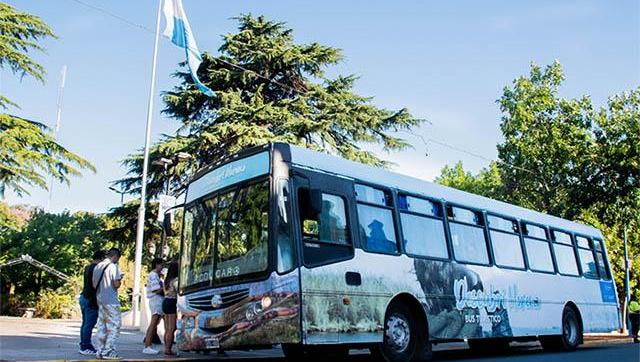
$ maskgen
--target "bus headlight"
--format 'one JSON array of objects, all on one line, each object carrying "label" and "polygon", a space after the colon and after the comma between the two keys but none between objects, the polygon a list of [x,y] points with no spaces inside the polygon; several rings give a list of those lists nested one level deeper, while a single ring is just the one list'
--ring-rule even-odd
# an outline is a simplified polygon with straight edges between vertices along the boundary
[{"label": "bus headlight", "polygon": [[268,296],[264,296],[261,300],[261,309],[264,310],[268,309],[272,304],[272,301],[270,297]]}]

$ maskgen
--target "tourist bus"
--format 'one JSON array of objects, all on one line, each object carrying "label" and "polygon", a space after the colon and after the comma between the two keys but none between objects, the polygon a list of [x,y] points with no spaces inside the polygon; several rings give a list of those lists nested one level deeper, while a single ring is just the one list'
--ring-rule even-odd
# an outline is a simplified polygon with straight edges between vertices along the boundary
[{"label": "tourist bus", "polygon": [[620,328],[619,308],[603,235],[596,228],[458,190],[296,146],[274,143],[240,152],[198,172],[188,184],[184,204],[178,302],[179,311],[178,348],[192,351],[268,348],[281,344],[285,355],[296,357],[311,353],[348,353],[349,348],[369,348],[389,361],[425,360],[430,357],[432,344],[465,341],[473,348],[506,347],[510,341],[540,340],[544,348],[574,350],[583,340],[583,333],[607,332]]}]

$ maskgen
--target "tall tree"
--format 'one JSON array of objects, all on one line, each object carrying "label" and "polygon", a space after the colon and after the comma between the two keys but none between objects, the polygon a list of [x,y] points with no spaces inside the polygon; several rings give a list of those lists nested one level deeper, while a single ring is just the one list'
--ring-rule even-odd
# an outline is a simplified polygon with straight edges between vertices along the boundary
[{"label": "tall tree", "polygon": [[611,98],[606,106],[596,110],[588,96],[575,99],[566,99],[558,96],[558,90],[564,79],[564,75],[560,63],[556,62],[543,68],[533,64],[529,76],[518,77],[510,87],[505,87],[502,97],[498,100],[503,114],[501,128],[505,141],[498,145],[501,172],[505,188],[512,199],[521,205],[570,219],[575,218],[595,204],[629,203],[636,199],[640,185],[640,88]]},{"label": "tall tree", "polygon": [[504,201],[509,201],[509,196],[504,192],[504,188],[498,166],[497,162],[492,162],[488,167],[481,170],[475,175],[470,172],[465,170],[461,160],[452,167],[447,165],[441,170],[441,174],[434,180],[437,183],[465,191]]},{"label": "tall tree", "polygon": [[501,128],[505,140],[498,147],[500,161],[474,175],[464,170],[460,163],[453,167],[445,167],[437,181],[443,184],[592,225],[601,230],[607,242],[609,257],[617,284],[620,301],[625,299],[623,284],[624,276],[623,239],[625,228],[628,236],[631,265],[631,297],[640,298],[635,286],[640,285],[640,220],[636,210],[640,209],[640,88],[610,97],[605,106],[598,108],[593,106],[588,96],[577,99],[563,99],[557,93],[565,77],[560,64],[556,62],[543,68],[533,64],[529,75],[520,77],[507,86],[498,102],[503,113]]},{"label": "tall tree", "polygon": [[[417,126],[422,120],[413,117],[406,109],[390,110],[379,108],[372,104],[372,98],[358,95],[352,91],[357,77],[352,75],[329,78],[325,73],[325,69],[340,62],[343,58],[339,49],[315,43],[299,44],[294,42],[293,31],[283,23],[268,20],[261,16],[243,15],[237,18],[239,24],[238,31],[226,35],[217,57],[205,52],[198,74],[201,81],[215,92],[215,97],[207,97],[196,88],[188,72],[180,71],[175,74],[181,83],[164,96],[165,105],[164,113],[180,122],[181,126],[177,135],[166,136],[153,150],[152,157],[159,157],[180,151],[189,152],[193,157],[186,166],[171,170],[171,180],[177,185],[185,170],[197,168],[244,148],[274,141],[282,141],[340,155],[346,158],[382,167],[387,163],[360,146],[367,143],[381,144],[385,150],[399,150],[409,146],[404,140],[394,136],[392,132]],[[141,156],[136,154],[124,161],[129,171],[129,177],[119,181],[122,186],[135,192],[139,186],[141,170]],[[163,172],[161,167],[151,167],[150,194],[161,191]]]},{"label": "tall tree", "polygon": [[[28,185],[47,189],[46,176],[50,175],[61,182],[69,183],[69,176],[79,176],[81,169],[96,170],[89,162],[58,144],[44,124],[5,113],[0,113],[0,197],[8,189],[20,194],[28,194]],[[38,17],[18,11],[8,4],[0,3],[0,68],[10,70],[21,77],[30,76],[44,82],[45,71],[43,67],[32,59],[29,54],[30,50],[45,51],[39,43],[43,38],[54,37],[53,32],[43,20]],[[0,108],[6,109],[18,106],[5,96],[0,95]]]}]

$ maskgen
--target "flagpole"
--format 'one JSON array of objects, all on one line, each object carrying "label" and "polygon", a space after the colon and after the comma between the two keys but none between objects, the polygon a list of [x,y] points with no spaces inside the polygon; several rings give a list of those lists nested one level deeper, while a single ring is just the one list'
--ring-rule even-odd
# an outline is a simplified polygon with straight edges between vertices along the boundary
[{"label": "flagpole", "polygon": [[[57,106],[56,121],[54,131],[54,140],[58,141],[58,135],[60,127],[61,121],[62,102],[63,98],[67,70],[67,66],[63,65],[61,72],[61,78],[58,93]],[[53,183],[53,175],[51,175],[49,185],[49,197],[47,203],[46,211],[49,212],[51,204],[54,184]]]},{"label": "flagpole", "polygon": [[158,5],[155,34],[153,53],[151,81],[149,94],[147,114],[142,176],[140,202],[138,213],[135,252],[134,283],[132,299],[132,326],[139,326],[140,318],[139,308],[141,287],[140,285],[142,257],[142,250],[144,235],[145,213],[146,193],[148,166],[149,150],[151,135],[151,129],[153,113],[153,106],[155,94],[156,70],[160,28],[160,21],[162,6],[162,0],[158,0]]}]

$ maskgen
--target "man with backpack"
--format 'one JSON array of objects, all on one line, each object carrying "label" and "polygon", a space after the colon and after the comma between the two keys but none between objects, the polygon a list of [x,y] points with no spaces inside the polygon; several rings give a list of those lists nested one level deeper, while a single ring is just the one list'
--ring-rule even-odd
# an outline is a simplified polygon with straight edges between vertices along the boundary
[{"label": "man with backpack", "polygon": [[98,316],[97,339],[97,348],[96,357],[99,359],[107,359],[112,360],[121,359],[117,354],[115,350],[115,343],[119,336],[121,324],[121,313],[117,290],[121,285],[122,276],[119,269],[118,264],[121,254],[120,250],[116,248],[111,248],[107,254],[107,258],[95,266],[93,273],[93,286],[96,288],[97,302],[99,309]]},{"label": "man with backpack", "polygon": [[92,331],[97,322],[98,316],[98,306],[96,298],[96,292],[92,284],[93,273],[95,266],[105,258],[105,253],[101,249],[92,254],[92,262],[85,267],[83,275],[83,288],[79,298],[79,302],[82,314],[82,322],[80,330],[80,346],[79,353],[83,355],[94,355],[97,351],[92,344],[91,339]]}]

